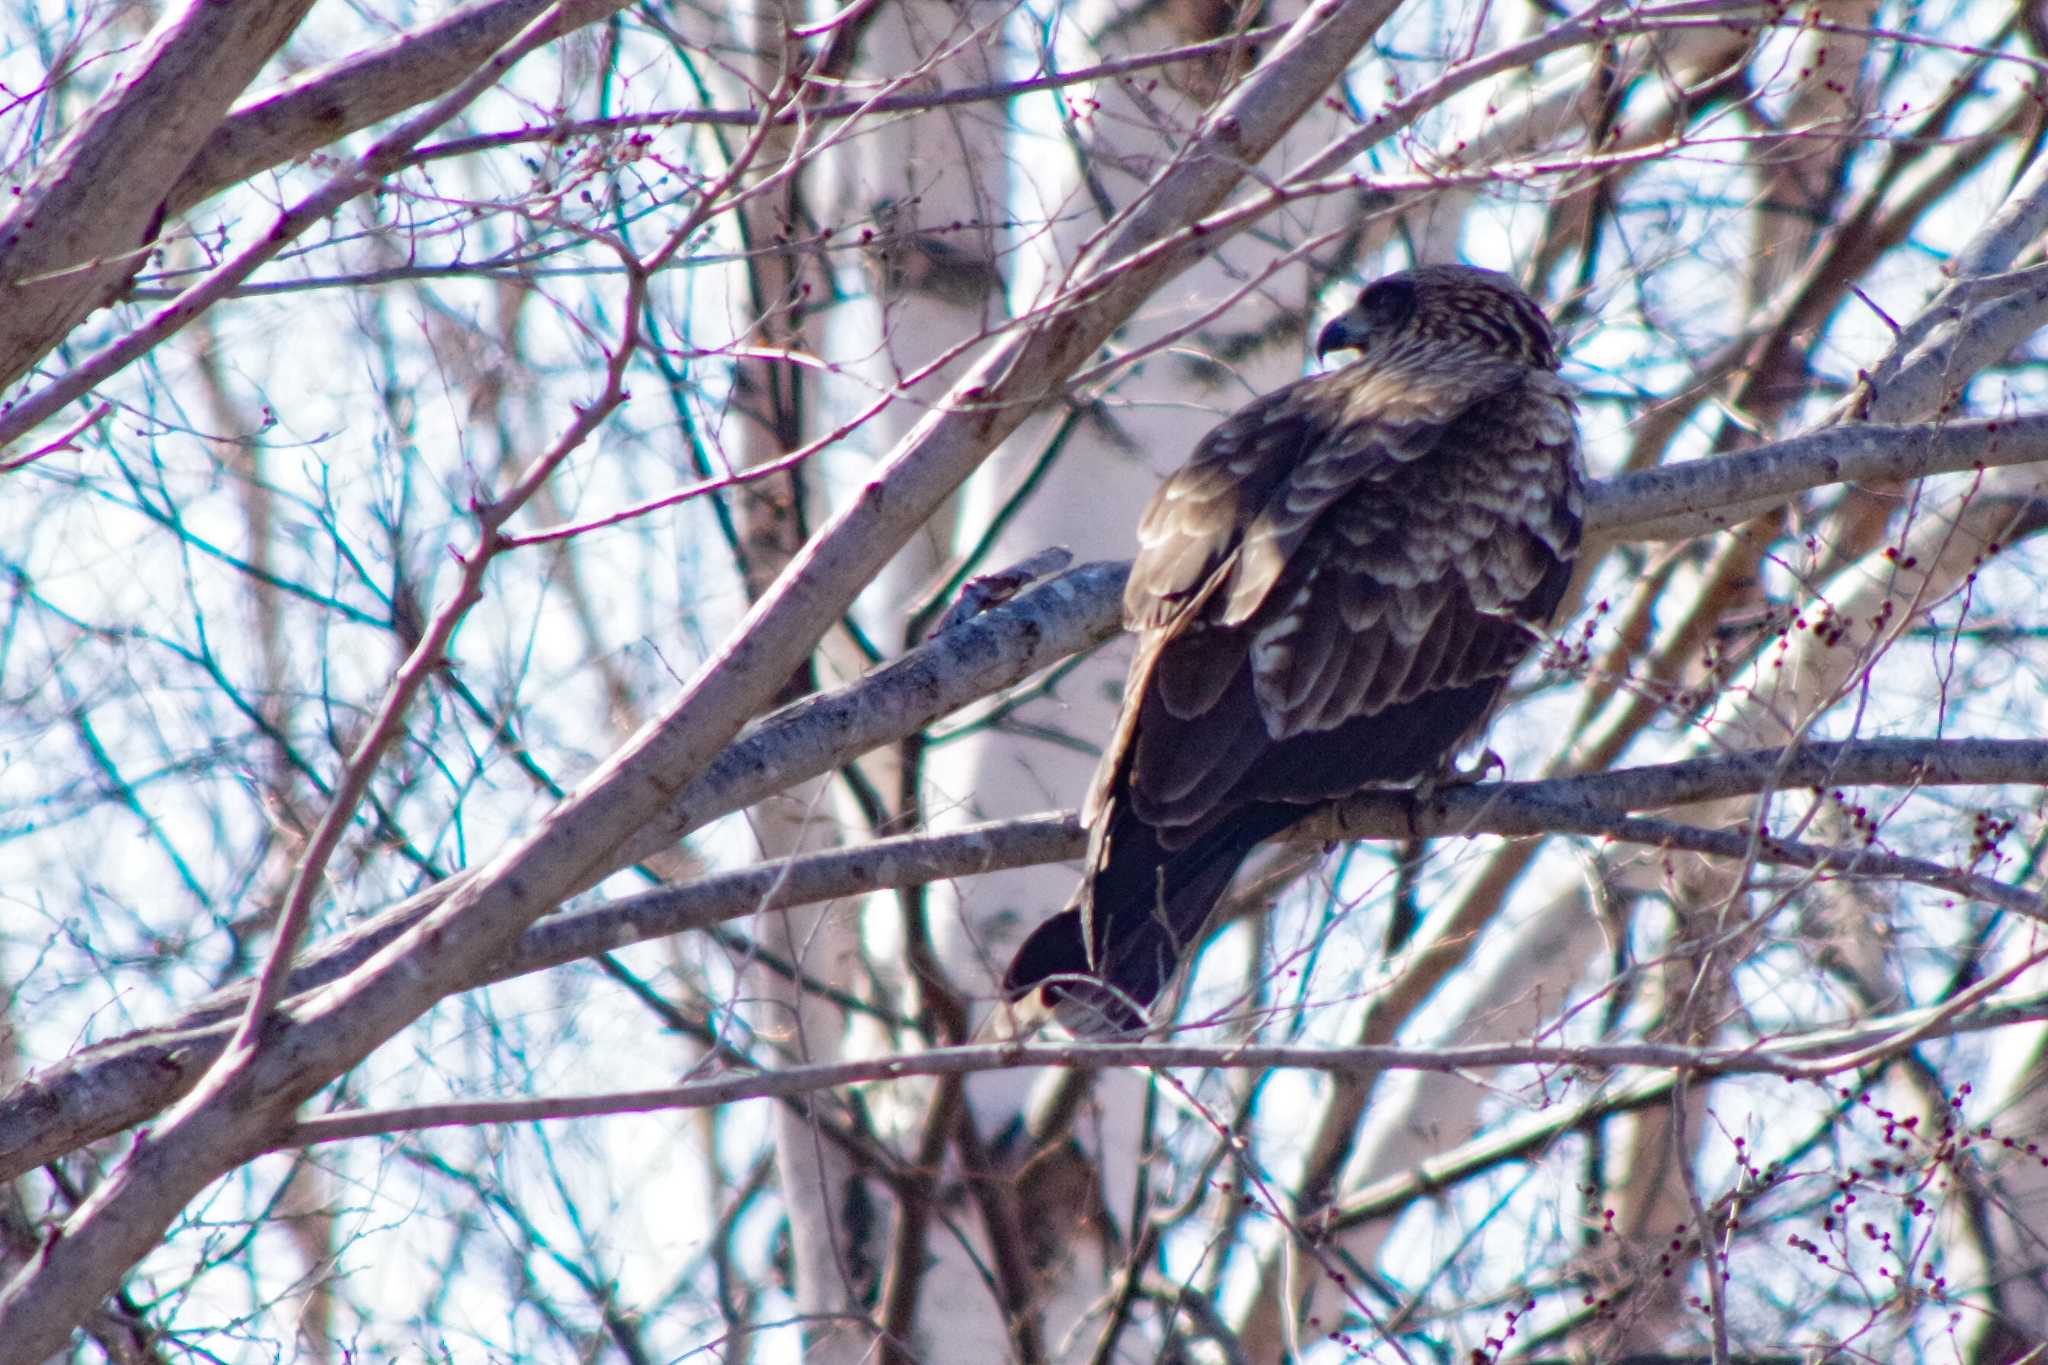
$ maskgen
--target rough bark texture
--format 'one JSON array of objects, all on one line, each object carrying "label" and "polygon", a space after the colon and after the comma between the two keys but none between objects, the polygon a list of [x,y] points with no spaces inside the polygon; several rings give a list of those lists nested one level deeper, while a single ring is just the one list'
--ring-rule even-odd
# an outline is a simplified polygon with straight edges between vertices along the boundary
[{"label": "rough bark texture", "polygon": [[0,220],[0,385],[12,384],[94,310],[110,303],[146,264],[167,211],[166,199],[237,95],[246,88],[311,7],[311,0],[270,0],[257,6],[186,0],[125,63],[120,76],[93,110],[50,153]]}]

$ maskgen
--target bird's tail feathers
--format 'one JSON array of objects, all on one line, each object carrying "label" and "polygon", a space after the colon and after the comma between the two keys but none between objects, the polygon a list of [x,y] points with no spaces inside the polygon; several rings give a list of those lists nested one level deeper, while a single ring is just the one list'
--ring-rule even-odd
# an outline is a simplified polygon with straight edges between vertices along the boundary
[{"label": "bird's tail feathers", "polygon": [[1212,912],[1240,865],[1257,843],[1298,820],[1307,809],[1271,804],[1239,810],[1229,823],[1180,848],[1164,847],[1158,830],[1121,808],[1113,811],[1097,864],[1071,905],[1045,922],[1024,941],[1004,978],[1005,993],[1014,1000],[1042,987],[1062,1023],[1079,1035],[1100,1036],[1138,1031],[1147,1025],[1146,1013],[1196,946]]}]

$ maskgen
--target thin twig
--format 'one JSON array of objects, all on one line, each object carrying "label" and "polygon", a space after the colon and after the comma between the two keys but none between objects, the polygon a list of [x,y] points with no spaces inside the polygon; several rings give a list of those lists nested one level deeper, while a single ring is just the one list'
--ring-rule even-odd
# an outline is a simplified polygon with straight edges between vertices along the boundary
[{"label": "thin twig", "polygon": [[1401,1071],[1456,1075],[1515,1066],[1603,1072],[1627,1068],[1682,1071],[1697,1076],[1765,1075],[1814,1082],[1863,1065],[1880,1048],[2048,1019],[2048,995],[2037,994],[1966,1015],[1940,1010],[1887,1018],[1847,1030],[1734,1048],[1638,1043],[1584,1045],[1496,1044],[1427,1048],[1392,1046],[1321,1047],[1088,1042],[979,1044],[729,1076],[666,1088],[532,1099],[452,1103],[330,1114],[303,1119],[279,1136],[272,1150],[441,1127],[534,1122],[707,1107],[920,1077],[939,1077],[1038,1067],[1092,1070],[1115,1068],[1294,1069],[1334,1074]]}]

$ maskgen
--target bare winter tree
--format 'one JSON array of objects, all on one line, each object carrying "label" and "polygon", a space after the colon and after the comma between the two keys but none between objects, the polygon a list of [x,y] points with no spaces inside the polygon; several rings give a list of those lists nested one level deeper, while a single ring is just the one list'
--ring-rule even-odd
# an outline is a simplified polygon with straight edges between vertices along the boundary
[{"label": "bare winter tree", "polygon": [[[2048,839],[2048,474],[2048,24],[2037,5],[1697,0],[1562,7],[1438,3],[681,5],[487,0],[456,12],[190,3],[10,8],[0,221],[1,620],[0,1365],[56,1359],[1719,1360],[2025,1361],[2048,1344],[2048,901],[2039,864]],[[1560,625],[1509,685],[1485,781],[1340,800],[1255,857],[1145,1034],[1081,1043],[999,998],[1000,964],[1071,893],[1085,837],[1072,815],[1118,702],[1121,587],[1143,499],[1217,421],[1311,367],[1315,333],[1378,274],[1454,259],[1511,274],[1554,319],[1587,448],[1585,538]]]}]

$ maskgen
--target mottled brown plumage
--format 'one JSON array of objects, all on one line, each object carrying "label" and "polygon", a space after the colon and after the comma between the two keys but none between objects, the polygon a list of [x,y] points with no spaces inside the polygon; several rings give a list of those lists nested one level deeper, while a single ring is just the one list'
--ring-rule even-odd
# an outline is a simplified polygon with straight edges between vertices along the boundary
[{"label": "mottled brown plumage", "polygon": [[1082,810],[1092,829],[1088,871],[1073,903],[1026,939],[1004,981],[1013,999],[1042,987],[1070,1023],[1090,1033],[1134,1028],[1193,946],[1232,875],[1253,847],[1334,798],[1435,773],[1482,727],[1512,669],[1529,651],[1564,593],[1581,528],[1581,479],[1571,391],[1557,376],[1556,338],[1539,309],[1505,276],[1461,266],[1428,266],[1380,279],[1322,333],[1317,351],[1356,350],[1352,363],[1263,396],[1212,431],[1154,497],[1139,526],[1140,548],[1123,601],[1127,626],[1141,635],[1120,716]]}]

